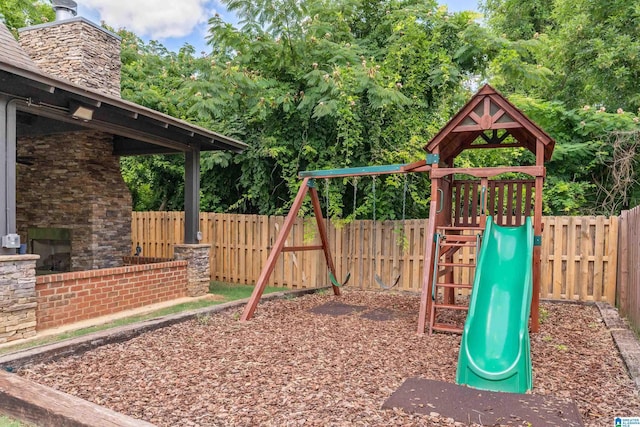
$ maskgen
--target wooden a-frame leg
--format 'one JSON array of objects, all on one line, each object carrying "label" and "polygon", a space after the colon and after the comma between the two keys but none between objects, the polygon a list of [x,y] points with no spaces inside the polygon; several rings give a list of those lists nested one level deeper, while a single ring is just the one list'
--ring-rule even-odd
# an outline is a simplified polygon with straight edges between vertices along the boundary
[{"label": "wooden a-frame leg", "polygon": [[302,183],[291,208],[283,224],[282,228],[268,257],[267,261],[260,274],[248,303],[245,307],[241,317],[239,321],[246,321],[252,318],[258,303],[263,293],[267,283],[275,267],[278,257],[282,251],[287,238],[296,218],[305,196],[309,188],[309,178],[304,178]]},{"label": "wooden a-frame leg", "polygon": [[[317,225],[319,232],[326,262],[329,269],[333,276],[337,278],[335,267],[331,253],[328,238],[324,224],[320,203],[316,187],[310,187],[310,194]],[[332,284],[334,295],[340,296],[340,289],[336,286]]]},{"label": "wooden a-frame leg", "polygon": [[[315,216],[321,239],[322,247],[328,267],[333,275],[336,276],[335,266],[332,258],[328,240],[317,190],[310,182],[310,178],[306,177],[302,183],[290,210],[284,222],[279,234],[257,281],[249,301],[243,311],[240,321],[247,321],[252,318],[268,281],[274,269],[279,256],[283,249],[286,241],[300,209],[305,196],[309,192],[310,194]],[[340,289],[336,286],[332,284],[333,290],[335,295],[340,295]]]}]

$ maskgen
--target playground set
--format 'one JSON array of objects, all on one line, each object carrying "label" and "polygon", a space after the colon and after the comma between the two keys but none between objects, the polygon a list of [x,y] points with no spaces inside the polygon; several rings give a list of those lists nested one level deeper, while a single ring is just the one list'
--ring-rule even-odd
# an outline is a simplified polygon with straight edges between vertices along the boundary
[{"label": "playground set", "polygon": [[[491,86],[485,85],[470,100],[432,139],[425,147],[426,159],[414,163],[300,172],[301,185],[273,247],[257,281],[252,295],[241,316],[242,322],[251,319],[280,254],[286,251],[323,250],[334,295],[340,295],[340,287],[350,279],[338,280],[329,244],[316,183],[317,179],[372,176],[391,174],[430,173],[431,197],[426,239],[421,298],[417,329],[418,334],[441,332],[463,333],[458,365],[457,382],[479,388],[502,391],[523,392],[531,389],[531,366],[528,331],[537,332],[539,323],[539,298],[541,274],[542,191],[545,174],[544,162],[551,159],[555,141]],[[456,168],[453,161],[466,149],[525,148],[535,155],[535,164],[528,166]],[[285,242],[307,194],[310,196],[321,245],[285,246]],[[464,326],[438,321],[446,311],[468,312]],[[457,263],[454,256],[462,247],[476,247],[476,263]],[[473,283],[455,283],[454,269],[475,268]],[[460,298],[461,290],[471,290],[471,298]]]}]

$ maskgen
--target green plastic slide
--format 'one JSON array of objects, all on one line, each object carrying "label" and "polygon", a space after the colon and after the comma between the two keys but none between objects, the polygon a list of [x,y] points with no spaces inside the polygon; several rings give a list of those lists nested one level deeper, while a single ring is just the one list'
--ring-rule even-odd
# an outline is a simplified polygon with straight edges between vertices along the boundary
[{"label": "green plastic slide", "polygon": [[532,274],[533,230],[531,218],[527,218],[524,225],[517,227],[503,227],[495,224],[489,215],[483,237],[474,279],[468,315],[465,323],[459,355],[456,382],[476,388],[485,390],[524,393],[532,388],[532,374],[528,323],[532,293]]}]

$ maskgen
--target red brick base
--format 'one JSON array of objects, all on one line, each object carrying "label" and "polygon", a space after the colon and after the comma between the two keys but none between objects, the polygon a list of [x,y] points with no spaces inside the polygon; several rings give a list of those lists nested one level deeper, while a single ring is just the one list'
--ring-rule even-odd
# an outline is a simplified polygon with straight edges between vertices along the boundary
[{"label": "red brick base", "polygon": [[37,331],[139,307],[187,296],[187,261],[172,261],[161,263],[149,264],[40,276],[36,278],[36,293],[38,306],[36,311]]}]

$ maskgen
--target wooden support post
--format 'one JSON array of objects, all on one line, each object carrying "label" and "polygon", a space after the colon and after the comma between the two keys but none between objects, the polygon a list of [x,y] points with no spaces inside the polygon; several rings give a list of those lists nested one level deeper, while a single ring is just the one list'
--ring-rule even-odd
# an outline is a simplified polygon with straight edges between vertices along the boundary
[{"label": "wooden support post", "polygon": [[[534,236],[542,236],[542,223],[543,195],[542,197],[544,178],[544,145],[539,138],[536,147],[536,165],[543,168],[542,173],[538,174],[535,179],[534,225]],[[533,252],[532,268],[533,278],[533,288],[531,304],[531,323],[530,331],[536,333],[539,331],[539,312],[541,280],[541,245],[534,245]]]},{"label": "wooden support post", "polygon": [[304,178],[290,210],[287,216],[280,232],[256,283],[252,294],[241,316],[240,321],[245,321],[250,320],[254,313],[268,281],[275,267],[276,262],[283,248],[290,231],[294,223],[305,196],[309,188],[309,178]]},{"label": "wooden support post", "polygon": [[432,199],[430,205],[430,209],[427,228],[425,238],[425,256],[423,266],[423,274],[421,300],[417,332],[420,335],[424,334],[426,329],[427,317],[431,310],[431,304],[434,302],[431,300],[433,275],[438,273],[433,270],[435,246],[434,239],[435,233],[436,219],[439,201],[438,186],[438,179],[433,179],[431,191]]},{"label": "wooden support post", "polygon": [[618,256],[616,293],[615,304],[620,310],[621,315],[628,317],[630,311],[629,304],[629,274],[630,270],[629,265],[629,210],[623,210],[619,218],[618,239]]},{"label": "wooden support post", "polygon": [[[487,209],[487,200],[489,196],[488,187],[488,178],[484,177],[481,179],[480,198],[481,196],[480,203],[480,213],[479,226],[484,230],[486,225]],[[476,264],[478,260],[477,258],[478,254],[476,254]]]}]

